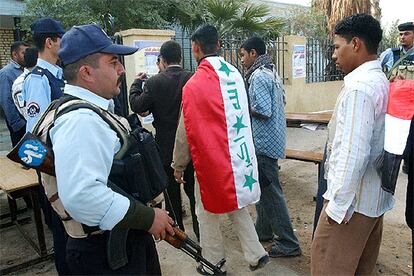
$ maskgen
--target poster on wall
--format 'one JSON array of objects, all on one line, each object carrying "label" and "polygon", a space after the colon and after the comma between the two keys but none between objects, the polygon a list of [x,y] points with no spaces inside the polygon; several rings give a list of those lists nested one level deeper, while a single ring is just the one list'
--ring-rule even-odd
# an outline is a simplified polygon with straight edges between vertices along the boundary
[{"label": "poster on wall", "polygon": [[[133,45],[139,49],[134,55],[135,61],[135,73],[145,72],[149,78],[150,77],[156,75],[158,72],[158,68],[156,64],[157,58],[160,52],[160,48],[164,41],[152,40],[135,40]],[[154,120],[151,112],[150,114],[144,117],[140,117],[143,125],[151,124]]]},{"label": "poster on wall", "polygon": [[293,78],[302,78],[306,76],[306,58],[305,45],[293,45],[292,63],[292,67],[293,73],[292,71]]},{"label": "poster on wall", "polygon": [[157,58],[159,54],[161,45],[163,44],[163,41],[153,40],[135,40],[133,45],[139,49],[134,55],[135,61],[135,73],[144,72],[148,74],[146,75],[152,76],[158,73],[158,68],[156,65]]}]

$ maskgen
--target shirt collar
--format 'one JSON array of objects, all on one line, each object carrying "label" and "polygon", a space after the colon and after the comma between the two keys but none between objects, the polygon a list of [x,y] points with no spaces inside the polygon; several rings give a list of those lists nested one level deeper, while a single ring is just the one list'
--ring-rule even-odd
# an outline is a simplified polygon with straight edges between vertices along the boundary
[{"label": "shirt collar", "polygon": [[66,84],[64,89],[64,93],[67,94],[74,96],[87,101],[98,106],[103,109],[108,110],[110,100],[108,100],[86,89],[81,87],[68,84]]},{"label": "shirt collar", "polygon": [[15,61],[11,59],[10,62],[16,69],[22,70],[24,68],[22,66]]},{"label": "shirt collar", "polygon": [[62,79],[63,73],[62,68],[61,68],[58,66],[50,63],[40,58],[37,59],[37,63],[36,65],[44,69],[46,69],[54,76],[59,79]]},{"label": "shirt collar", "polygon": [[371,60],[373,61],[369,61],[362,64],[356,68],[351,72],[344,77],[344,82],[347,83],[352,82],[357,79],[360,79],[361,74],[366,74],[369,72],[368,71],[376,69],[381,70],[381,62],[378,60]]},{"label": "shirt collar", "polygon": [[400,45],[400,50],[402,50],[403,54],[407,54],[406,53],[414,48],[414,43],[411,48],[407,50],[406,50],[401,46]]}]

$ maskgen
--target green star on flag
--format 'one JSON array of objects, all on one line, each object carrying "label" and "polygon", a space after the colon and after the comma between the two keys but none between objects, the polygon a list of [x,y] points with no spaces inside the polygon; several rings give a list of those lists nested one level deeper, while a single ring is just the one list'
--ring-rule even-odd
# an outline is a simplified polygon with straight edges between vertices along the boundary
[{"label": "green star on flag", "polygon": [[225,63],[221,61],[220,60],[221,66],[219,69],[219,71],[225,72],[227,76],[229,76],[231,72],[234,72],[230,70],[226,63]]},{"label": "green star on flag", "polygon": [[243,124],[242,119],[243,121],[243,115],[240,117],[236,115],[237,120],[236,125],[235,123],[232,127],[236,128],[237,130],[237,134],[239,134],[240,129],[245,128],[247,128],[247,126]]},{"label": "green star on flag", "polygon": [[252,188],[253,184],[257,182],[258,181],[254,179],[252,173],[253,175],[253,171],[249,174],[251,175],[245,175],[245,180],[246,180],[243,186],[244,187],[248,187],[252,192]]}]

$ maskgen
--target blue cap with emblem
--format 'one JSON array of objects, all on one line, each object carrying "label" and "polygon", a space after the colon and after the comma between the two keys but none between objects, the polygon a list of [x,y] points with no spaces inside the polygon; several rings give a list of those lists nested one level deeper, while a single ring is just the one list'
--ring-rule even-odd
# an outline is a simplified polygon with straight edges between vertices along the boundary
[{"label": "blue cap with emblem", "polygon": [[42,18],[35,21],[30,25],[31,29],[33,35],[42,34],[46,34],[44,33],[50,34],[54,34],[63,35],[65,32],[60,22],[52,19],[50,18]]},{"label": "blue cap with emblem", "polygon": [[89,55],[96,53],[106,53],[120,55],[129,55],[135,53],[139,48],[115,44],[112,41],[102,29],[98,25],[92,24],[87,24],[89,25],[73,26],[62,38],[59,53],[60,60],[64,66],[75,62]]}]

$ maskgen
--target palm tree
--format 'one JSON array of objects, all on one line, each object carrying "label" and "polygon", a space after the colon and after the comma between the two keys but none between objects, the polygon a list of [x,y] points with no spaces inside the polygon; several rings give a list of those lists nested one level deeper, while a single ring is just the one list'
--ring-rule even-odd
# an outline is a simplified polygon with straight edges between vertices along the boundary
[{"label": "palm tree", "polygon": [[282,20],[276,18],[269,15],[270,10],[265,4],[258,5],[248,4],[246,0],[194,0],[180,6],[176,13],[176,22],[189,32],[193,31],[200,25],[204,23],[209,23],[213,25],[217,28],[219,33],[222,38],[243,38],[255,34],[270,37],[277,37],[284,24]]},{"label": "palm tree", "polygon": [[350,15],[358,13],[366,13],[371,14],[379,20],[381,16],[381,10],[379,6],[379,0],[312,0],[312,7],[316,8],[325,12],[327,20],[327,30],[331,37],[333,36],[333,32],[334,28],[338,21],[339,21]]}]

